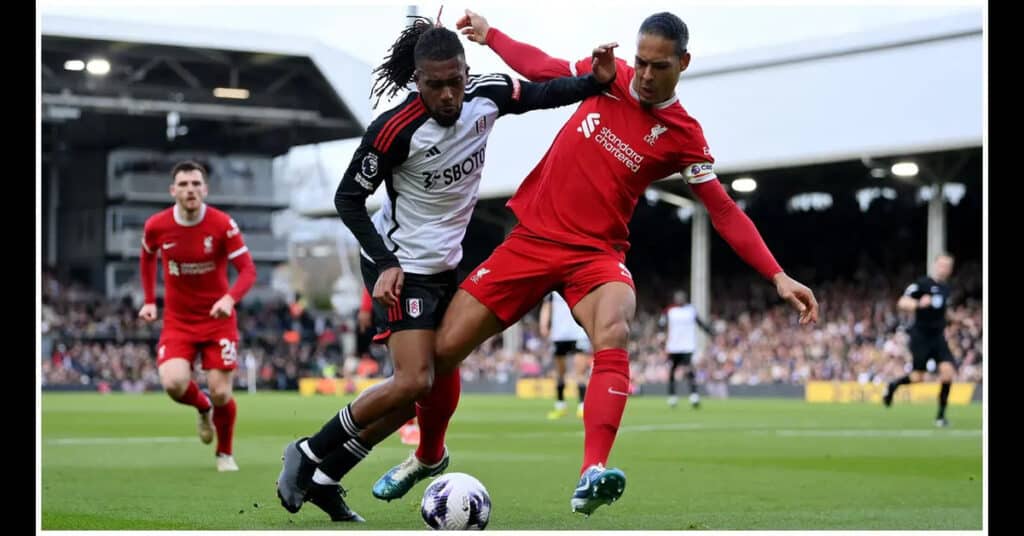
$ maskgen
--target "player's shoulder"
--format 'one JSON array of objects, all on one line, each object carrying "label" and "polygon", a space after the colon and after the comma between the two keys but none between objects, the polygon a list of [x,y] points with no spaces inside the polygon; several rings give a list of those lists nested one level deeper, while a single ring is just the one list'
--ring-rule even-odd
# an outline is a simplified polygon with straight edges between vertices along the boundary
[{"label": "player's shoulder", "polygon": [[677,99],[662,110],[659,118],[665,121],[670,129],[681,131],[688,133],[700,133],[703,137],[703,130],[699,121],[687,111],[680,101]]},{"label": "player's shoulder", "polygon": [[429,118],[428,112],[422,101],[418,92],[410,92],[404,99],[372,120],[364,135],[364,144],[371,144],[378,152],[388,154],[397,138],[406,139]]},{"label": "player's shoulder", "polygon": [[383,111],[372,120],[367,128],[368,131],[378,131],[393,120],[400,117],[404,117],[419,112],[426,113],[426,109],[422,104],[419,93],[415,91],[410,91],[404,98],[389,108]]},{"label": "player's shoulder", "polygon": [[170,206],[157,212],[148,217],[145,223],[145,227],[153,230],[168,227],[174,223],[174,205]]},{"label": "player's shoulder", "polygon": [[204,221],[218,230],[222,230],[226,229],[230,231],[234,231],[234,233],[229,233],[229,237],[238,232],[238,225],[229,213],[221,209],[207,205],[207,210]]},{"label": "player's shoulder", "polygon": [[207,218],[210,223],[219,224],[225,224],[231,222],[231,216],[222,210],[208,204],[207,203],[205,218]]},{"label": "player's shoulder", "polygon": [[659,116],[659,120],[664,121],[664,127],[671,132],[676,148],[686,154],[688,158],[696,162],[700,161],[715,162],[711,152],[700,122],[688,112],[680,102],[676,101],[664,108]]}]

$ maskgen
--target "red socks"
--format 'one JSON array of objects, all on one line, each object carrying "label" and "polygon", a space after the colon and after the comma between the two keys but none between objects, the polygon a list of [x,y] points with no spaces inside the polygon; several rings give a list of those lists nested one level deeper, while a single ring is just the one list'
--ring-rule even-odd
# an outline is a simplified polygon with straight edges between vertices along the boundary
[{"label": "red socks", "polygon": [[232,455],[232,444],[234,427],[236,419],[236,403],[233,397],[223,406],[215,406],[212,419],[217,433],[217,442],[216,453]]},{"label": "red socks", "polygon": [[606,349],[595,352],[593,368],[584,403],[584,417],[585,439],[583,464],[580,473],[593,464],[605,464],[617,434],[630,389],[628,353],[623,349]]},{"label": "red socks", "polygon": [[443,458],[445,436],[449,421],[457,407],[461,391],[460,370],[456,368],[448,374],[435,376],[431,392],[416,403],[416,411],[420,429],[420,441],[415,455],[422,462],[432,466]]}]

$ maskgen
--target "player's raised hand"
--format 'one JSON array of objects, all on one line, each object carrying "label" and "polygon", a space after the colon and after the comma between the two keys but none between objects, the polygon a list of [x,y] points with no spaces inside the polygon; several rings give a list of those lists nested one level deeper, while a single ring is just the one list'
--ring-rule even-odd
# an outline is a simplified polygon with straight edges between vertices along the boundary
[{"label": "player's raised hand", "polygon": [[138,316],[147,322],[153,322],[157,317],[157,309],[156,304],[144,304],[140,310]]},{"label": "player's raised hand", "polygon": [[592,53],[592,70],[595,77],[600,83],[605,84],[609,83],[615,78],[616,72],[614,50],[618,45],[617,41],[597,46]]},{"label": "player's raised hand", "polygon": [[404,281],[404,273],[401,267],[392,267],[383,271],[378,278],[374,286],[372,297],[380,302],[389,308],[398,305]]},{"label": "player's raised hand", "polygon": [[795,307],[800,313],[800,324],[816,323],[818,319],[818,304],[811,290],[804,285],[794,280],[784,273],[780,273],[775,276],[775,283],[779,296]]},{"label": "player's raised hand", "polygon": [[466,8],[464,15],[456,21],[455,26],[464,35],[471,41],[482,45],[486,45],[486,37],[490,28],[489,25],[484,17]]},{"label": "player's raised hand", "polygon": [[920,299],[918,304],[918,308],[927,308],[931,306],[932,302],[930,294],[924,294]]},{"label": "player's raised hand", "polygon": [[213,305],[209,313],[211,317],[219,319],[230,317],[233,313],[235,304],[235,300],[230,294],[226,294]]}]

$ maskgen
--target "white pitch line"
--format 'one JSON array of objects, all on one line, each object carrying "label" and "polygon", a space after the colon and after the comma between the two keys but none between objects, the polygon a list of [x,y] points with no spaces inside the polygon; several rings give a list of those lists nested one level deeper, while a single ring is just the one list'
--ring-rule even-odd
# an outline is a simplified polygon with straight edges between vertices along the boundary
[{"label": "white pitch line", "polygon": [[103,437],[81,438],[57,438],[44,440],[46,444],[55,445],[106,445],[132,443],[142,444],[155,443],[170,443],[193,442],[198,440],[195,436],[181,437],[158,437]]},{"label": "white pitch line", "polygon": [[[815,428],[797,429],[774,429],[763,427],[733,427],[695,423],[671,423],[664,424],[628,425],[619,427],[619,432],[626,434],[638,432],[715,430],[757,434],[773,433],[783,437],[874,437],[883,438],[898,437],[961,438],[982,436],[982,431],[977,429],[965,430],[912,429],[908,430],[864,429],[848,429],[844,430]],[[188,443],[197,441],[196,436],[156,436],[152,437],[105,437],[53,438],[44,440],[44,444],[58,446],[81,445],[103,445],[177,443]],[[583,436],[582,424],[579,430],[541,431],[518,433],[502,432],[498,433],[458,432],[448,434],[449,438],[482,439],[497,437],[536,438],[571,435]]]},{"label": "white pitch line", "polygon": [[981,430],[932,430],[922,429],[900,430],[872,430],[868,429],[854,430],[812,430],[776,430],[777,435],[790,437],[797,436],[836,437],[879,437],[883,438],[894,437],[941,437],[945,436],[960,437],[981,437]]}]

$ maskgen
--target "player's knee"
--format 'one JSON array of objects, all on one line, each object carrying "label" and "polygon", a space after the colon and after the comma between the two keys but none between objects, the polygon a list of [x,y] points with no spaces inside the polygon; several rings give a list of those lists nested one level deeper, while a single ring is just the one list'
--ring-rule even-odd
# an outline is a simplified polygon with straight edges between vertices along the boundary
[{"label": "player's knee", "polygon": [[435,348],[434,367],[437,374],[446,374],[457,368],[462,359],[460,352],[450,337],[443,339],[439,336],[435,344]]},{"label": "player's knee", "polygon": [[438,332],[435,341],[435,363],[439,364],[443,362],[447,363],[457,359],[458,349],[455,338],[443,330]]},{"label": "player's knee", "polygon": [[185,379],[165,376],[160,377],[162,387],[169,397],[176,400],[185,394],[189,383],[189,379]]},{"label": "player's knee", "polygon": [[617,320],[607,323],[598,328],[595,338],[595,345],[597,349],[612,348],[625,348],[628,342],[630,330],[628,321],[624,319],[617,319]]},{"label": "player's knee", "polygon": [[427,395],[431,391],[433,384],[433,373],[428,369],[424,369],[413,372],[405,372],[400,376],[396,373],[395,384],[396,404],[408,403],[419,399]]},{"label": "player's knee", "polygon": [[230,385],[218,385],[216,386],[210,385],[210,398],[215,406],[221,406],[229,402],[232,395]]}]

